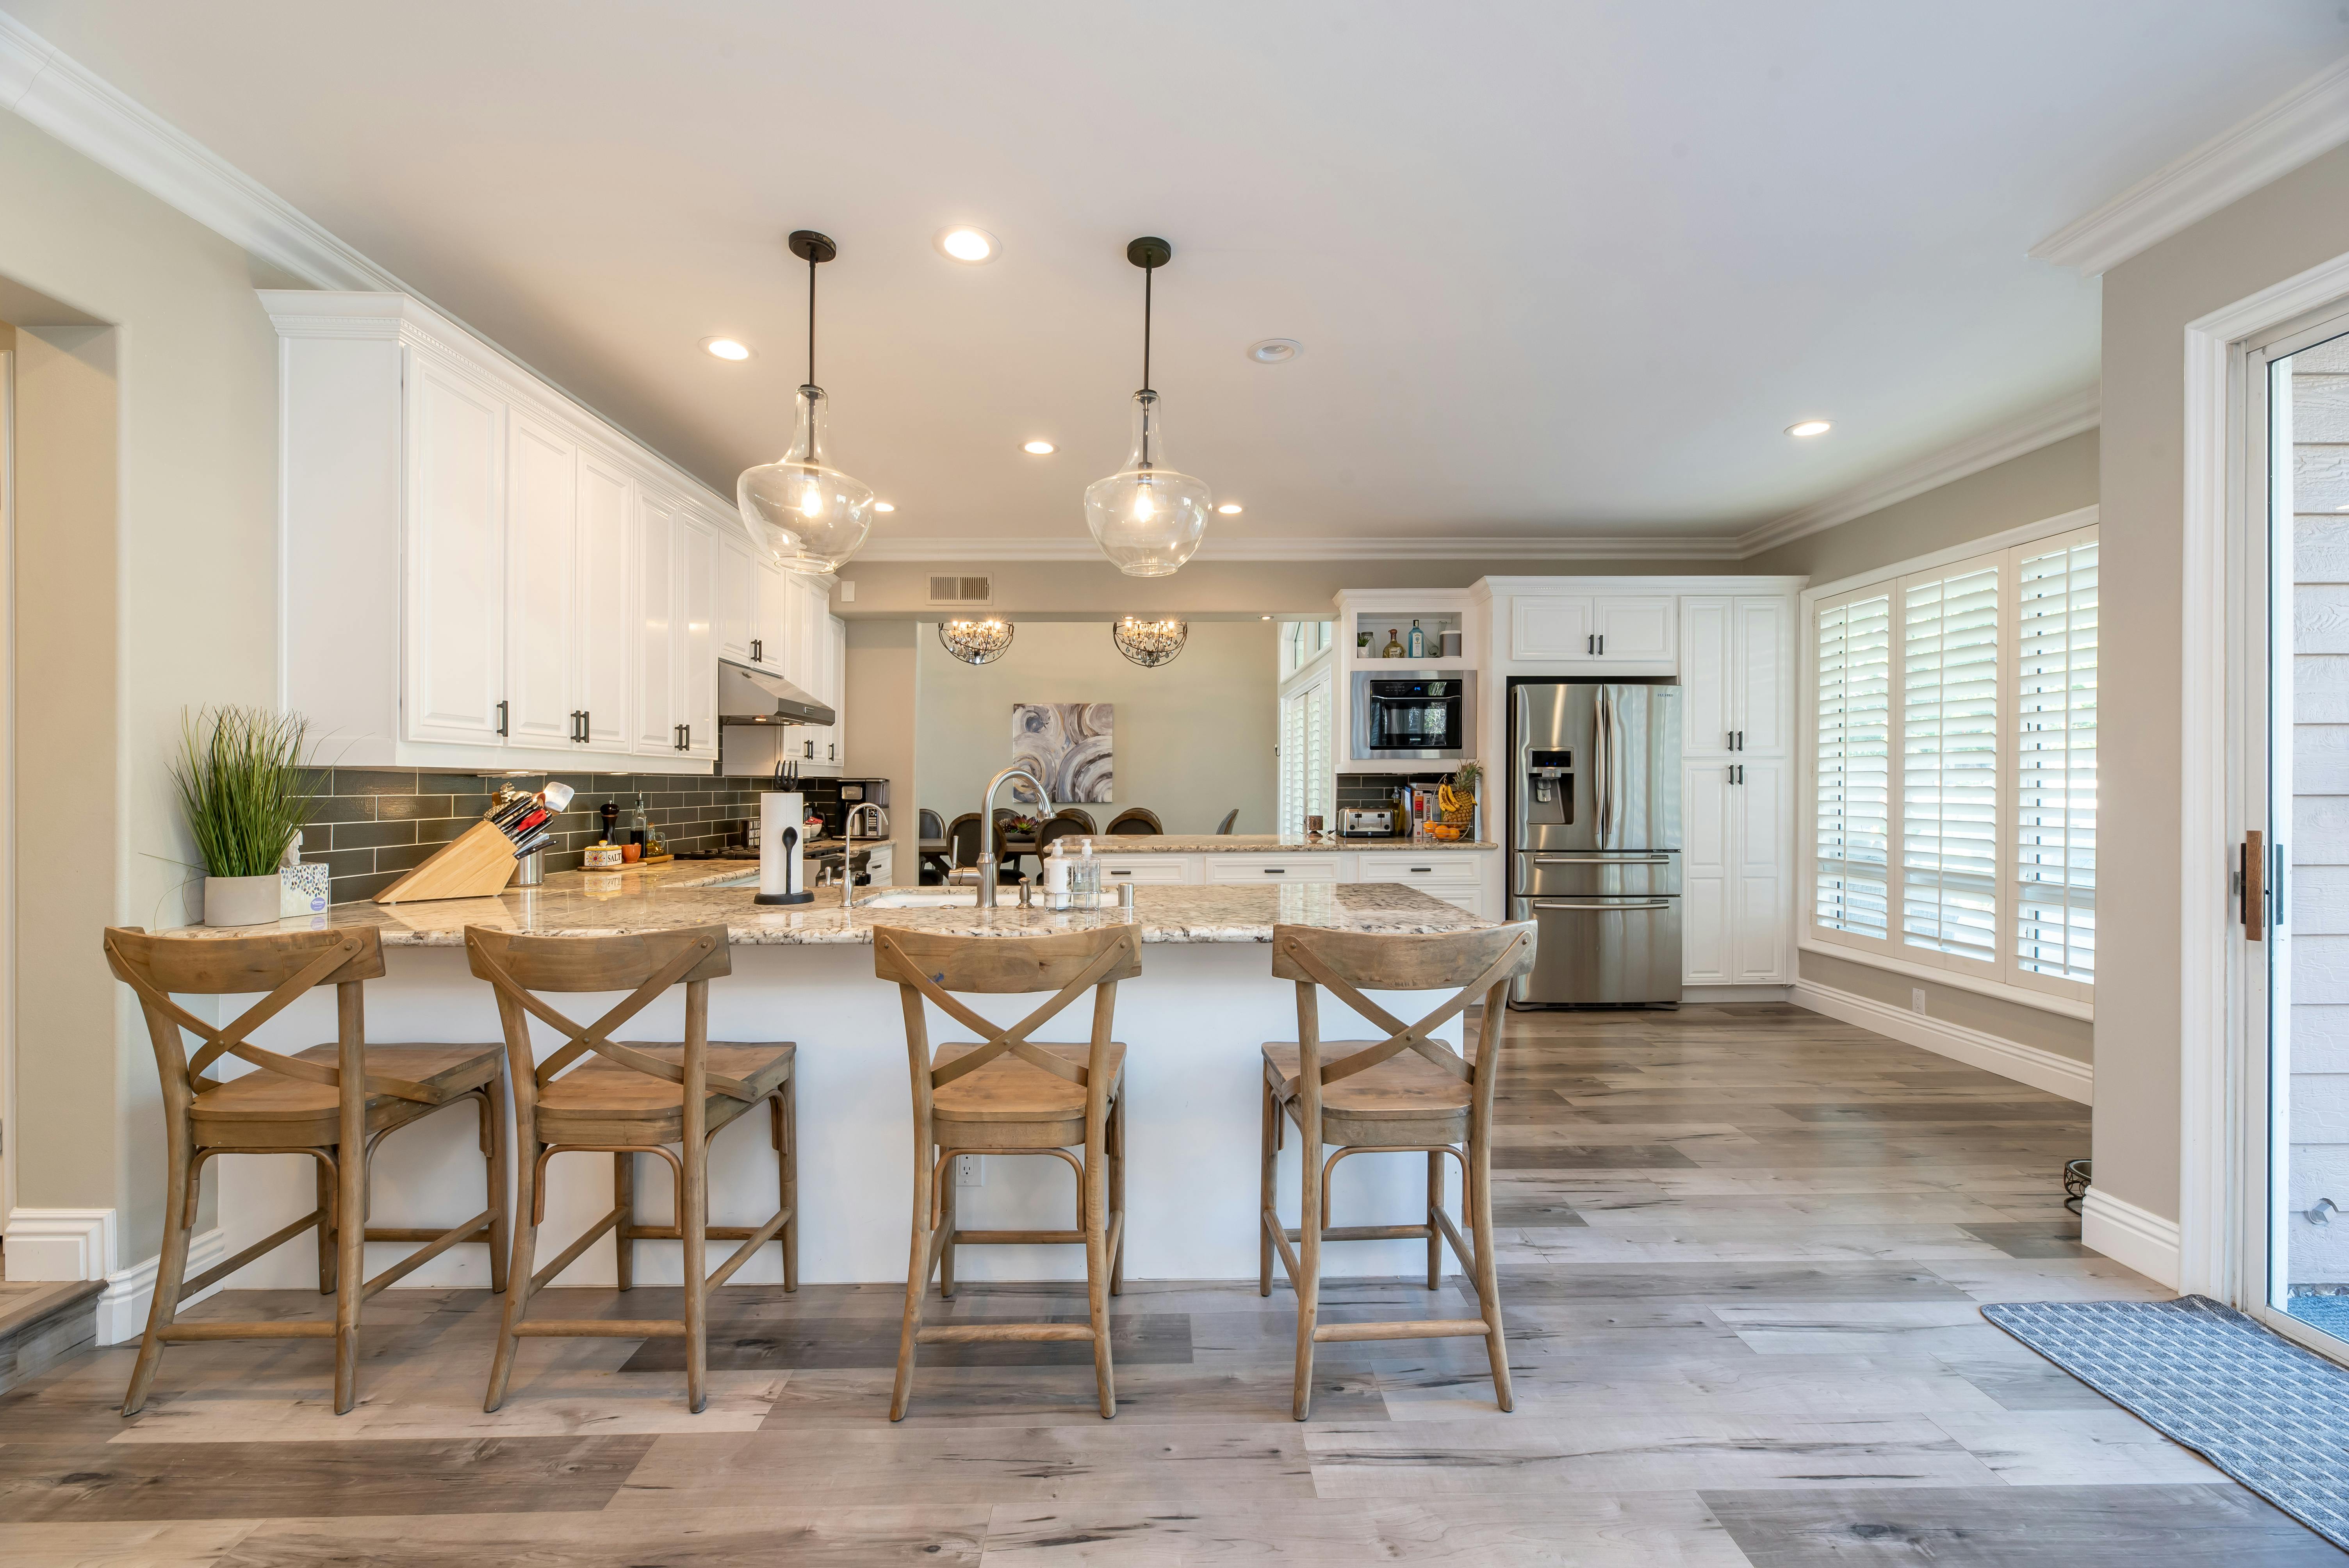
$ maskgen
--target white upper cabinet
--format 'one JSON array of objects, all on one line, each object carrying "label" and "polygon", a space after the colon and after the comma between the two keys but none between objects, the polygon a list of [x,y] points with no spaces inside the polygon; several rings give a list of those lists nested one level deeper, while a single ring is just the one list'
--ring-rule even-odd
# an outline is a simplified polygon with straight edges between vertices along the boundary
[{"label": "white upper cabinet", "polygon": [[1687,756],[1785,755],[1788,742],[1792,615],[1788,601],[1782,595],[1708,595],[1685,597],[1681,603],[1680,678],[1684,687],[1683,750]]},{"label": "white upper cabinet", "polygon": [[515,410],[509,419],[505,579],[504,735],[512,746],[566,750],[579,744],[578,660],[585,641],[578,589],[578,451],[562,430]]},{"label": "white upper cabinet", "polygon": [[503,677],[504,501],[503,462],[506,409],[494,392],[459,373],[419,360],[410,379],[409,514],[406,542],[407,605],[403,738],[498,746]]},{"label": "white upper cabinet", "polygon": [[1510,657],[1523,661],[1567,664],[1632,673],[1671,673],[1677,651],[1675,602],[1671,595],[1587,593],[1559,594],[1519,594],[1512,601]]},{"label": "white upper cabinet", "polygon": [[740,529],[730,529],[720,533],[718,561],[718,646],[720,657],[740,662],[764,663],[753,655],[761,652],[761,571]]},{"label": "white upper cabinet", "polygon": [[336,759],[347,766],[632,769],[642,771],[700,771],[716,753],[716,662],[721,643],[739,658],[757,637],[763,604],[749,551],[719,561],[719,540],[740,536],[732,505],[419,302],[395,294],[260,291],[280,338],[286,701],[335,739]]},{"label": "white upper cabinet", "polygon": [[633,666],[637,631],[633,593],[635,557],[630,524],[634,490],[624,470],[583,450],[578,473],[578,559],[581,647],[578,657],[582,749],[625,753],[632,748]]},{"label": "white upper cabinet", "polygon": [[663,498],[647,494],[639,499],[636,525],[637,624],[633,691],[635,712],[633,750],[651,756],[674,755],[679,751],[678,728],[675,592],[676,537],[679,529],[673,507]]}]

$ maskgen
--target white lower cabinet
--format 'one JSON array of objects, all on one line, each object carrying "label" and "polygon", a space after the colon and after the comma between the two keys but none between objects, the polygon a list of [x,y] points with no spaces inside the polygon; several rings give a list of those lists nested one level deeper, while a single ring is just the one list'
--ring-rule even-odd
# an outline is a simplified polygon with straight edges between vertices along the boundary
[{"label": "white lower cabinet", "polygon": [[1098,856],[1104,886],[1123,882],[1162,884],[1182,884],[1191,882],[1192,857],[1177,855]]},{"label": "white lower cabinet", "polygon": [[1792,826],[1785,760],[1689,760],[1682,765],[1682,905],[1684,985],[1783,985],[1794,980],[1791,931]]},{"label": "white lower cabinet", "polygon": [[1479,915],[1489,917],[1484,886],[1488,858],[1486,854],[1453,852],[1423,855],[1364,853],[1357,857],[1356,882],[1385,882],[1411,886]]},{"label": "white lower cabinet", "polygon": [[1336,851],[1332,852],[1247,854],[1221,852],[1115,854],[1098,856],[1105,888],[1121,882],[1226,886],[1382,882],[1411,886],[1481,916],[1494,917],[1485,888],[1492,876],[1495,851],[1449,851],[1429,853]]},{"label": "white lower cabinet", "polygon": [[1288,856],[1259,856],[1215,853],[1204,856],[1206,882],[1212,884],[1230,884],[1285,882],[1333,882],[1339,881],[1337,856],[1326,853]]}]

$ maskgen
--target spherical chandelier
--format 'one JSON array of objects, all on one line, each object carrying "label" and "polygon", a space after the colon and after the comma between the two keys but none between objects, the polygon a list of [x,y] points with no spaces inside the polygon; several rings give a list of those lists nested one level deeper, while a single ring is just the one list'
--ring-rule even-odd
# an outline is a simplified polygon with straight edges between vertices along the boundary
[{"label": "spherical chandelier", "polygon": [[957,659],[975,666],[988,664],[1000,657],[1012,644],[1014,630],[1011,622],[992,618],[982,620],[955,620],[940,622],[937,634],[942,646]]},{"label": "spherical chandelier", "polygon": [[781,459],[744,470],[738,480],[738,500],[743,521],[754,542],[779,567],[808,575],[835,573],[864,542],[872,526],[875,498],[872,489],[832,466],[826,453],[827,396],[815,382],[814,348],[816,267],[836,256],[836,245],[828,236],[812,231],[795,231],[789,236],[790,250],[809,263],[808,374],[795,398],[795,429],[792,447]]},{"label": "spherical chandelier", "polygon": [[1106,556],[1125,574],[1144,577],[1171,575],[1190,559],[1201,543],[1214,503],[1206,482],[1167,466],[1158,393],[1150,387],[1151,280],[1155,269],[1171,259],[1171,245],[1160,237],[1142,237],[1129,242],[1128,261],[1146,273],[1143,387],[1133,396],[1133,446],[1122,470],[1090,484],[1083,498],[1089,528]]},{"label": "spherical chandelier", "polygon": [[1178,619],[1144,620],[1130,615],[1123,617],[1112,625],[1112,637],[1117,648],[1129,661],[1146,668],[1156,668],[1171,662],[1182,652],[1187,638],[1187,624]]}]

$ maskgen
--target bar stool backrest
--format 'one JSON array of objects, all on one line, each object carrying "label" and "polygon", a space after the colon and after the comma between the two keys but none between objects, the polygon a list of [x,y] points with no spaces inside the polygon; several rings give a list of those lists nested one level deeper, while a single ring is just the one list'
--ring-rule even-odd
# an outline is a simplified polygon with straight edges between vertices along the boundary
[{"label": "bar stool backrest", "polygon": [[[342,1066],[351,1065],[364,1041],[363,982],[385,975],[379,936],[373,928],[276,933],[241,937],[157,937],[139,928],[107,928],[102,940],[109,969],[140,997],[160,1073],[167,1107],[176,1113],[217,1080],[204,1075],[224,1055],[298,1081],[339,1088],[342,1070],[253,1045],[251,1034],[319,985],[336,985]],[[173,995],[240,995],[267,993],[232,1022],[219,1026],[196,1017],[171,1000]],[[370,1075],[365,1090],[438,1104],[447,1097],[420,1084]],[[181,1031],[204,1042],[191,1057]]]},{"label": "bar stool backrest", "polygon": [[[721,924],[659,932],[587,937],[531,936],[471,925],[463,932],[471,972],[492,985],[498,1002],[520,1113],[527,1113],[537,1091],[591,1052],[658,1079],[682,1085],[688,1104],[698,1104],[701,1092],[715,1091],[746,1101],[758,1098],[740,1080],[707,1072],[708,982],[731,973],[727,928]],[[674,985],[688,987],[683,1062],[674,1065],[613,1040],[610,1036]],[[591,1025],[580,1026],[533,993],[605,993],[625,989],[630,994]],[[529,1018],[536,1017],[564,1036],[564,1044],[534,1066]]]},{"label": "bar stool backrest", "polygon": [[[1299,1057],[1298,1093],[1307,1115],[1318,1118],[1322,1088],[1383,1063],[1407,1048],[1472,1086],[1475,1116],[1488,1117],[1498,1079],[1498,1058],[1509,980],[1533,966],[1537,927],[1524,921],[1470,932],[1423,934],[1346,932],[1297,925],[1276,925],[1273,942],[1273,975],[1297,983]],[[1388,1035],[1376,1045],[1325,1065],[1319,1056],[1319,993],[1323,987]],[[1455,994],[1414,1023],[1405,1024],[1364,995],[1364,989],[1419,991],[1456,987]],[[1473,1063],[1433,1033],[1479,1000],[1485,1005],[1481,1047]]]},{"label": "bar stool backrest", "polygon": [[[876,976],[900,984],[917,1128],[929,1125],[933,1090],[1008,1055],[1088,1089],[1089,1099],[1105,1099],[1109,1087],[1100,1072],[1112,1035],[1115,984],[1141,974],[1140,928],[1117,924],[1087,932],[1040,937],[1007,938],[952,936],[883,926],[874,928]],[[1095,993],[1088,1064],[1081,1067],[1037,1047],[1029,1037],[1090,987]],[[1053,991],[1051,997],[1014,1026],[998,1026],[962,1003],[952,993],[1029,994]],[[978,1035],[980,1047],[933,1068],[925,1001]]]}]

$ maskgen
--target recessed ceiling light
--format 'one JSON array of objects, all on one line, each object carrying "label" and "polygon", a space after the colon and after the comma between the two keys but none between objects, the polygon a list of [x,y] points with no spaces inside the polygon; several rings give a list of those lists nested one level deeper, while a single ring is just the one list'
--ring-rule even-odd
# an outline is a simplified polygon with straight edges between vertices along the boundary
[{"label": "recessed ceiling light", "polygon": [[994,235],[983,230],[965,225],[955,225],[940,231],[934,238],[934,243],[940,253],[950,260],[968,264],[980,264],[991,261],[999,253],[999,246]]},{"label": "recessed ceiling light", "polygon": [[893,503],[883,500],[876,500],[874,504],[874,510],[877,512],[886,513],[895,511],[895,508]]},{"label": "recessed ceiling light", "polygon": [[712,356],[728,361],[742,361],[751,357],[751,350],[739,341],[725,337],[712,337],[703,340],[702,346]]},{"label": "recessed ceiling light", "polygon": [[1023,444],[1022,449],[1031,455],[1050,455],[1056,450],[1054,444],[1048,440],[1039,439],[1031,439]]},{"label": "recessed ceiling light", "polygon": [[1786,427],[1785,433],[1797,438],[1813,438],[1827,433],[1832,428],[1832,422],[1822,419],[1806,419]]},{"label": "recessed ceiling light", "polygon": [[1247,351],[1248,357],[1260,364],[1278,364],[1291,360],[1302,354],[1302,345],[1296,340],[1286,338],[1268,338],[1250,345]]},{"label": "recessed ceiling light", "polygon": [[1242,512],[1243,509],[1241,504],[1235,502],[1226,502],[1218,505],[1216,510],[1219,513],[1226,515],[1237,515]]},{"label": "recessed ceiling light", "polygon": [[1264,614],[1260,616],[1260,620],[1267,621],[1270,621],[1275,618],[1270,614]]}]

